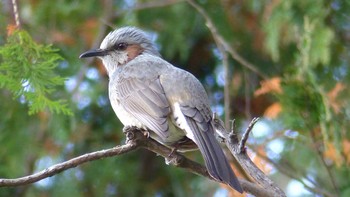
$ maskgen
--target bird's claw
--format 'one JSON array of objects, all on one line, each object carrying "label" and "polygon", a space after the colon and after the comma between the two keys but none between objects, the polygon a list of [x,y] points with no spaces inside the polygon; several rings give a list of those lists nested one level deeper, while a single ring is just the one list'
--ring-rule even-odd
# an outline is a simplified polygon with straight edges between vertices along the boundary
[{"label": "bird's claw", "polygon": [[173,154],[177,151],[177,147],[173,147],[171,151],[168,156],[169,158],[172,157]]},{"label": "bird's claw", "polygon": [[170,165],[171,164],[175,161],[174,158],[165,158],[165,161],[166,165]]},{"label": "bird's claw", "polygon": [[133,126],[126,126],[123,128],[123,132],[126,136],[126,143],[127,143],[135,138],[135,133],[134,135],[133,131],[137,130],[137,127]]},{"label": "bird's claw", "polygon": [[147,130],[142,130],[143,135],[147,138],[151,137],[150,136],[150,132]]}]

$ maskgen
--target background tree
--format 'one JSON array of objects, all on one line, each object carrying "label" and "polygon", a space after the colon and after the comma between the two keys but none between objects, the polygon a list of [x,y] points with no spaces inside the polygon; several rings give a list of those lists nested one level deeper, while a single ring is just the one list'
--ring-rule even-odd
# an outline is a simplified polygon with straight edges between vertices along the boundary
[{"label": "background tree", "polygon": [[[13,178],[29,174],[78,155],[124,143],[125,136],[120,132],[122,127],[109,104],[107,89],[108,78],[101,62],[95,60],[83,61],[78,58],[79,54],[87,49],[97,47],[106,34],[117,27],[128,25],[137,26],[147,31],[157,43],[164,58],[173,64],[189,71],[201,80],[209,93],[214,111],[227,119],[235,118],[240,127],[245,127],[253,116],[262,116],[249,140],[249,153],[256,163],[291,196],[350,196],[349,167],[350,163],[349,104],[349,44],[350,2],[345,0],[323,1],[261,1],[253,0],[247,1],[221,0],[198,1],[197,8],[188,1],[175,0],[129,1],[117,1],[107,0],[82,2],[62,0],[58,1],[18,0],[18,21],[14,15],[12,1],[3,1],[1,5],[0,30],[0,90],[1,96],[0,111],[2,115],[0,122],[0,177]],[[225,187],[180,169],[164,165],[164,159],[144,150],[140,150],[117,157],[91,162],[34,184],[12,188],[0,188],[0,196],[200,196],[225,195]],[[201,157],[194,151],[186,155],[197,160]],[[236,171],[242,178],[247,176],[236,166]],[[217,31],[213,31],[208,19],[212,21]],[[14,28],[17,21],[20,30]]]}]

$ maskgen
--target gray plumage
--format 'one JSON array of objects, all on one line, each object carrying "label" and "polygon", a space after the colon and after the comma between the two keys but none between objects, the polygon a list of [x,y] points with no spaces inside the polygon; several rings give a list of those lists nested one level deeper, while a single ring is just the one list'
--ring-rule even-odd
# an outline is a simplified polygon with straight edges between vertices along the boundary
[{"label": "gray plumage", "polygon": [[181,146],[183,141],[187,141],[192,140],[198,147],[203,157],[209,173],[213,178],[228,184],[235,189],[242,193],[243,191],[226,158],[221,148],[214,135],[214,125],[207,95],[202,85],[193,75],[188,72],[173,66],[161,58],[153,43],[149,40],[144,32],[134,27],[125,27],[116,30],[107,35],[101,44],[100,49],[92,50],[82,54],[80,57],[89,57],[96,56],[100,58],[105,66],[110,77],[109,88],[109,95],[111,104],[116,114],[124,126],[134,126],[151,130],[150,136],[163,144],[171,147],[175,147],[183,151],[188,150],[185,146]]}]

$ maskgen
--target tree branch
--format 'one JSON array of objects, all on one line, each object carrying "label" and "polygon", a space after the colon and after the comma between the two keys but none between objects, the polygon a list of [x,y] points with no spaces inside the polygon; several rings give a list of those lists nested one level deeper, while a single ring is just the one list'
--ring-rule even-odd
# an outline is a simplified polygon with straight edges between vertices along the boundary
[{"label": "tree branch", "polygon": [[115,147],[110,149],[103,150],[85,154],[80,156],[58,164],[52,166],[34,174],[27,176],[19,178],[13,179],[0,179],[0,187],[18,186],[33,183],[38,181],[52,176],[66,170],[88,162],[108,157],[124,154],[133,150],[137,148],[136,144],[131,141],[124,145]]},{"label": "tree branch", "polygon": [[16,26],[18,28],[20,28],[21,24],[20,17],[19,18],[18,4],[17,0],[12,0],[12,4],[14,17]]},{"label": "tree branch", "polygon": [[[144,135],[144,132],[137,129],[138,128],[133,128],[126,131],[126,144],[112,148],[86,154],[52,166],[34,174],[20,178],[10,179],[0,179],[0,187],[10,187],[30,184],[57,174],[61,172],[88,162],[104,158],[116,156],[124,154],[140,148],[145,148],[165,158],[167,164],[171,164],[187,170],[192,173],[200,175],[216,182],[209,174],[205,166],[189,159],[177,152],[173,152],[173,150]],[[256,196],[277,196],[269,190],[262,188],[256,184],[243,179],[239,179],[244,191],[252,194]]]},{"label": "tree branch", "polygon": [[255,73],[262,78],[266,80],[268,77],[257,69],[256,66],[249,62],[237,53],[237,51],[228,44],[225,40],[219,33],[216,27],[213,22],[209,16],[202,7],[193,0],[187,0],[188,3],[193,7],[202,15],[206,22],[206,24],[210,31],[214,39],[217,44],[218,48],[223,47],[225,51],[226,51],[230,54],[232,58],[238,62],[243,66]]},{"label": "tree branch", "polygon": [[245,144],[254,125],[258,120],[258,118],[254,118],[251,122],[243,135],[243,136],[239,142],[240,143],[237,142],[238,138],[238,134],[235,130],[235,126],[233,121],[231,131],[229,134],[228,140],[226,140],[226,145],[229,149],[232,154],[245,171],[253,180],[264,188],[264,189],[273,193],[273,196],[279,196],[283,197],[286,196],[282,189],[280,188],[269,178],[254,164],[246,153]]}]

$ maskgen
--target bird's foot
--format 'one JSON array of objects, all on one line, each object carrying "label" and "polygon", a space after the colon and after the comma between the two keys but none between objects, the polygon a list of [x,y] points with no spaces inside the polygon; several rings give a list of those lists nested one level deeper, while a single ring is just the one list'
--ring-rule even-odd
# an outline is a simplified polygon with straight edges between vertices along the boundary
[{"label": "bird's foot", "polygon": [[175,163],[176,159],[171,157],[167,157],[166,159],[165,157],[165,161],[166,165],[170,165]]},{"label": "bird's foot", "polygon": [[177,151],[177,147],[173,147],[171,151],[165,159],[165,163],[168,165],[172,164],[176,164],[176,160],[173,156],[173,154]]},{"label": "bird's foot", "polygon": [[219,135],[218,134],[217,138],[220,143],[225,143],[225,138]]},{"label": "bird's foot", "polygon": [[172,147],[174,148],[170,148],[172,149],[168,156],[170,159],[172,157],[175,152],[176,152],[178,147]]},{"label": "bird's foot", "polygon": [[123,129],[123,133],[125,134],[126,138],[126,143],[127,143],[135,138],[135,134],[133,132],[138,129],[137,127],[133,126],[125,126]]},{"label": "bird's foot", "polygon": [[150,136],[150,132],[147,130],[141,130],[141,131],[146,138],[149,138]]},{"label": "bird's foot", "polygon": [[168,165],[173,165],[177,166],[181,163],[182,159],[182,157],[176,154],[173,153],[175,153],[177,149],[175,148],[173,148],[171,152],[168,156],[168,157],[165,158],[165,163]]}]

